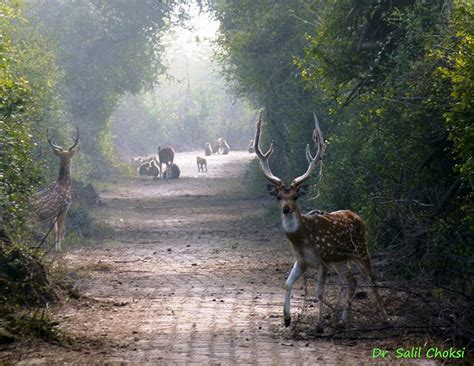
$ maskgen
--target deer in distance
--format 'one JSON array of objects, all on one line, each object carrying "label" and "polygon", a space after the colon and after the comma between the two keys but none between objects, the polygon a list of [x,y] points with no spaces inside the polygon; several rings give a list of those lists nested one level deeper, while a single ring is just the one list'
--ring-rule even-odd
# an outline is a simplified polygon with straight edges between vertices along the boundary
[{"label": "deer in distance", "polygon": [[161,175],[161,173],[158,160],[154,157],[150,160],[148,171],[148,176],[152,176],[155,180],[156,179]]},{"label": "deer in distance", "polygon": [[206,143],[205,148],[205,155],[207,156],[211,156],[213,154],[213,150],[211,145],[209,144],[211,143]]},{"label": "deer in distance", "polygon": [[206,159],[199,156],[196,159],[198,170],[198,172],[207,172],[207,163]]},{"label": "deer in distance", "polygon": [[226,140],[221,138],[218,150],[219,154],[226,155],[230,152],[230,148]]},{"label": "deer in distance", "polygon": [[322,161],[326,148],[316,115],[313,112],[315,124],[313,135],[313,140],[317,146],[316,156],[312,155],[309,144],[305,147],[308,164],[306,172],[292,181],[290,185],[286,185],[281,179],[272,173],[269,163],[269,159],[273,152],[273,142],[266,153],[262,152],[259,145],[262,121],[261,113],[257,123],[254,144],[254,150],[258,157],[263,175],[269,182],[267,189],[270,194],[278,199],[281,216],[281,223],[287,237],[291,243],[295,261],[285,285],[284,318],[285,327],[291,324],[290,303],[292,286],[303,274],[309,267],[318,270],[317,287],[317,297],[319,304],[319,317],[316,328],[316,332],[323,332],[324,328],[323,297],[327,273],[329,269],[334,269],[342,286],[339,295],[338,306],[344,292],[346,296],[346,303],[337,324],[338,327],[346,325],[349,310],[354,296],[357,283],[351,269],[351,264],[358,268],[370,284],[376,299],[378,307],[385,321],[387,317],[377,289],[367,245],[364,222],[358,215],[348,210],[341,210],[329,213],[317,210],[305,214],[301,212],[297,200],[308,191],[308,185],[304,184]]},{"label": "deer in distance", "polygon": [[[163,172],[162,168],[162,164],[166,164],[166,169],[167,171],[172,168],[175,152],[173,148],[168,146],[162,149],[158,146],[159,164],[159,168],[160,172]],[[162,174],[165,179],[172,177],[170,173],[166,174]]]},{"label": "deer in distance", "polygon": [[167,168],[163,175],[165,179],[178,179],[180,176],[181,171],[177,164],[173,163],[169,168]]},{"label": "deer in distance", "polygon": [[54,242],[56,251],[61,251],[61,243],[64,238],[65,230],[65,222],[66,216],[72,201],[71,178],[71,165],[73,156],[81,149],[77,145],[79,141],[79,130],[76,128],[77,133],[74,139],[73,145],[69,149],[64,149],[54,143],[47,132],[47,140],[53,151],[60,159],[60,166],[57,181],[51,184],[46,188],[37,193],[34,204],[35,210],[35,219],[40,222],[48,220],[53,220],[54,224]]},{"label": "deer in distance", "polygon": [[224,138],[221,137],[217,139],[216,145],[212,148],[213,152],[221,155],[227,155],[230,151],[230,147],[227,142]]},{"label": "deer in distance", "polygon": [[139,166],[137,170],[140,176],[147,176],[149,172],[149,162],[144,162]]}]

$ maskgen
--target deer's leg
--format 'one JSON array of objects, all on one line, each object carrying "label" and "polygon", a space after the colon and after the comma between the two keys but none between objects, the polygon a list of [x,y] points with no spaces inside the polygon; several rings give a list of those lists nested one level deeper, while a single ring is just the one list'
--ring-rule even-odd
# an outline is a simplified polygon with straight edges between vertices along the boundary
[{"label": "deer's leg", "polygon": [[369,284],[376,299],[378,308],[384,319],[384,321],[388,321],[388,316],[384,307],[383,306],[377,287],[375,283],[375,278],[370,261],[364,261],[360,259],[354,261],[362,273],[369,283]]},{"label": "deer's leg", "polygon": [[345,324],[347,320],[349,311],[351,304],[352,300],[352,296],[355,291],[350,290],[350,287],[354,287],[349,279],[353,274],[349,275],[350,270],[347,263],[341,263],[337,263],[333,265],[337,273],[341,287],[341,297],[343,296],[342,293],[347,294],[347,298],[345,306],[343,308],[341,316],[337,326],[341,326]]},{"label": "deer's leg", "polygon": [[346,277],[349,284],[349,293],[348,295],[351,300],[354,298],[355,293],[357,285],[357,281],[350,267],[347,273],[347,277]]},{"label": "deer's leg", "polygon": [[316,330],[319,334],[323,332],[324,325],[323,306],[323,298],[325,286],[327,271],[327,267],[324,265],[320,265],[319,268],[318,272],[317,285],[317,292],[316,290],[317,297],[319,304],[319,317],[317,325]]},{"label": "deer's leg", "polygon": [[291,321],[290,307],[291,291],[293,285],[296,280],[300,278],[303,273],[304,273],[305,269],[296,262],[295,262],[293,267],[287,280],[285,286],[286,292],[285,296],[284,311],[284,318],[285,326],[287,327],[290,325]]},{"label": "deer's leg", "polygon": [[55,249],[57,252],[58,245],[59,240],[60,242],[59,236],[59,232],[58,225],[59,217],[57,217],[56,216],[55,221],[53,228],[54,240]]},{"label": "deer's leg", "polygon": [[66,212],[64,212],[60,214],[59,215],[56,222],[57,228],[57,240],[55,243],[55,250],[57,251],[61,251],[61,243],[64,238],[65,232],[65,226]]},{"label": "deer's leg", "polygon": [[[357,281],[350,267],[349,267],[347,271],[346,280],[347,278],[347,283],[349,284],[348,291],[348,298],[353,299],[357,285]],[[336,304],[336,309],[339,309],[341,300],[343,296],[344,291],[344,287],[341,286],[341,288],[339,292]]]}]

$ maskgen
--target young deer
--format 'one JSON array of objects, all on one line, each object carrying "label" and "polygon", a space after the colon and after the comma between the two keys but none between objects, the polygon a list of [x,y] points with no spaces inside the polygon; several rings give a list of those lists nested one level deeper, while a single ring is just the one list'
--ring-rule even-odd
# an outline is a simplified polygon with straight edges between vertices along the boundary
[{"label": "young deer", "polygon": [[213,150],[210,144],[211,143],[206,143],[205,146],[205,155],[207,156],[211,156],[213,154]]},{"label": "young deer", "polygon": [[199,156],[196,159],[198,170],[198,172],[207,172],[207,163],[206,159]]},{"label": "young deer", "polygon": [[345,324],[356,287],[356,281],[350,270],[351,263],[357,266],[371,284],[377,303],[382,314],[386,315],[381,303],[379,294],[374,282],[374,277],[367,245],[363,220],[356,214],[348,210],[343,210],[327,213],[316,210],[305,214],[301,213],[297,200],[306,193],[308,186],[303,184],[310,176],[318,165],[322,161],[326,146],[315,114],[315,129],[313,133],[313,140],[317,146],[317,154],[313,157],[308,144],[306,148],[306,157],[309,165],[305,173],[301,176],[294,179],[289,186],[284,184],[282,180],[273,174],[269,165],[269,159],[273,152],[273,143],[264,155],[259,146],[262,120],[261,113],[257,124],[254,142],[254,149],[260,162],[261,169],[265,177],[271,184],[267,184],[267,191],[279,200],[282,226],[292,246],[295,262],[285,286],[286,292],[284,307],[284,316],[285,326],[289,326],[291,322],[290,307],[291,289],[295,281],[302,276],[306,269],[311,267],[318,270],[318,279],[317,296],[319,304],[319,319],[316,330],[322,333],[324,324],[323,307],[323,295],[327,272],[329,268],[333,268],[336,272],[342,286],[339,299],[343,292],[347,292],[347,302],[342,312],[338,325]]},{"label": "young deer", "polygon": [[77,146],[79,139],[79,131],[76,127],[77,133],[73,145],[68,149],[63,149],[54,143],[47,132],[47,139],[54,152],[60,159],[60,164],[59,175],[57,181],[38,193],[35,199],[35,216],[38,221],[54,220],[54,235],[55,251],[61,250],[61,242],[64,237],[65,223],[66,215],[72,201],[71,188],[71,163],[72,157],[80,150]]}]

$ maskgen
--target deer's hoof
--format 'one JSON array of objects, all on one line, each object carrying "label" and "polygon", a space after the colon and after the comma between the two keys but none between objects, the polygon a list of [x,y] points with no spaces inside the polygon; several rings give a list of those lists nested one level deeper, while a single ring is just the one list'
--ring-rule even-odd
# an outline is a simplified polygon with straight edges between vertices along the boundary
[{"label": "deer's hoof", "polygon": [[290,326],[291,322],[291,318],[289,317],[285,317],[284,320],[285,327],[286,327]]}]

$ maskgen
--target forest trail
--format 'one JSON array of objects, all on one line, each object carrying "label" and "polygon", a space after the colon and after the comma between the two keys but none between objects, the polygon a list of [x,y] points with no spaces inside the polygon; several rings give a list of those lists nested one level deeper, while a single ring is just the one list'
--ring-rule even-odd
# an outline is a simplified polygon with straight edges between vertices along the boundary
[{"label": "forest trail", "polygon": [[[314,298],[314,281],[305,282],[301,279],[294,288],[292,305],[293,323],[289,328],[284,328],[282,313],[285,280],[293,262],[289,244],[282,233],[277,219],[264,221],[265,208],[274,204],[271,199],[250,197],[245,189],[246,164],[253,156],[245,152],[231,152],[230,156],[208,156],[209,173],[198,173],[195,161],[196,153],[177,154],[177,162],[183,171],[181,179],[167,181],[136,178],[118,181],[101,190],[103,205],[94,211],[94,216],[112,226],[114,231],[110,238],[88,246],[78,246],[66,252],[64,259],[73,273],[79,273],[79,292],[85,296],[79,300],[70,300],[65,304],[52,310],[62,329],[76,340],[72,345],[63,347],[45,343],[31,345],[19,344],[9,353],[8,362],[24,365],[43,364],[132,364],[136,365],[153,364],[258,364],[266,365],[363,364],[369,361],[371,348],[381,346],[379,341],[356,341],[350,338],[335,339],[313,338],[309,331],[317,314]],[[357,302],[369,312],[374,311],[370,297]],[[379,320],[372,312],[361,321],[367,326]],[[330,302],[335,301],[336,287],[329,285],[327,295]],[[334,284],[334,275],[328,279]]]}]

